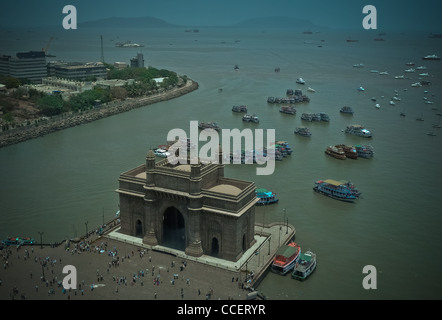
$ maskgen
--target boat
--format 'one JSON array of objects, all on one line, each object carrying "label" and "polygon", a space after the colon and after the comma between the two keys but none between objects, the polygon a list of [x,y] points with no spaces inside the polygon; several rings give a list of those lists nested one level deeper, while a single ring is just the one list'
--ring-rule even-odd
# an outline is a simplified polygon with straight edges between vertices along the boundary
[{"label": "boat", "polygon": [[238,112],[242,113],[243,112],[247,112],[247,106],[243,105],[239,105],[241,106],[233,106],[232,109],[233,112]]},{"label": "boat", "polygon": [[274,258],[271,266],[271,270],[276,273],[284,275],[291,271],[295,266],[300,256],[301,252],[301,247],[297,244],[292,241],[286,245],[282,245],[277,251]]},{"label": "boat", "polygon": [[413,87],[420,87],[423,85],[419,82],[417,82],[410,85]]},{"label": "boat", "polygon": [[355,145],[355,148],[359,158],[369,158],[373,157],[374,153],[374,150],[372,146],[370,145]]},{"label": "boat", "polygon": [[307,91],[312,92],[316,92],[315,89],[314,89],[310,87],[308,87]]},{"label": "boat", "polygon": [[153,150],[153,151],[155,155],[161,157],[166,158],[171,154],[165,149],[157,148]]},{"label": "boat", "polygon": [[298,262],[296,263],[291,275],[292,278],[298,280],[302,280],[300,281],[307,279],[313,272],[316,268],[317,264],[316,259],[316,254],[309,250],[305,253],[301,253],[299,257]]},{"label": "boat", "polygon": [[239,70],[239,66],[237,65],[235,65],[234,68],[234,70]]},{"label": "boat", "polygon": [[413,66],[416,64],[413,62],[408,62],[404,64],[407,66]]},{"label": "boat", "polygon": [[352,108],[348,106],[345,106],[341,108],[340,111],[342,113],[349,114],[353,114],[354,112]]},{"label": "boat", "polygon": [[129,41],[125,42],[127,43],[116,43],[116,47],[125,48],[139,47],[143,47],[143,45],[137,43],[133,43]]},{"label": "boat", "polygon": [[331,156],[337,159],[344,160],[346,159],[346,157],[345,153],[342,148],[339,148],[335,146],[329,146],[325,151],[326,154]]},{"label": "boat", "polygon": [[305,80],[302,78],[298,78],[296,81],[296,83],[301,84],[305,84]]},{"label": "boat", "polygon": [[2,244],[9,246],[10,245],[27,245],[34,244],[35,242],[35,240],[33,238],[29,237],[22,237],[24,238],[18,237],[9,237],[3,240],[2,239]]},{"label": "boat", "polygon": [[414,73],[415,71],[415,69],[411,68],[407,69],[403,72],[411,73]]},{"label": "boat", "polygon": [[343,150],[345,154],[346,158],[356,159],[358,158],[358,154],[355,147],[354,146],[350,146],[342,144],[338,144],[340,145],[336,145],[336,148],[339,148]]},{"label": "boat", "polygon": [[365,89],[361,86],[356,90],[361,91],[365,91]]},{"label": "boat", "polygon": [[276,194],[264,188],[260,188],[255,190],[256,198],[257,196],[258,202],[255,204],[259,206],[277,203],[279,200]]},{"label": "boat", "polygon": [[198,124],[199,129],[203,129],[201,130],[208,129],[212,129],[218,131],[221,129],[216,122],[202,122]]},{"label": "boat", "polygon": [[377,103],[375,106],[377,109],[380,109],[380,104]]},{"label": "boat", "polygon": [[288,114],[292,114],[292,115],[296,114],[296,109],[294,107],[290,106],[284,106],[282,107],[281,107],[279,111],[282,113]]},{"label": "boat", "polygon": [[308,113],[304,113],[301,115],[301,119],[306,121],[310,121],[311,123],[312,119],[312,115]]},{"label": "boat", "polygon": [[297,134],[298,134],[302,136],[309,137],[312,135],[311,131],[306,127],[296,127],[294,133]]},{"label": "boat", "polygon": [[363,127],[362,125],[350,125],[346,127],[345,132],[351,134],[367,138],[371,138],[372,136],[371,132]]},{"label": "boat", "polygon": [[251,115],[247,114],[243,116],[242,120],[246,122],[260,123],[259,122],[259,117],[256,115]]},{"label": "boat", "polygon": [[315,182],[314,191],[325,195],[335,199],[347,202],[354,202],[361,194],[350,181],[339,181],[331,179],[325,180],[319,180]]},{"label": "boat", "polygon": [[430,76],[429,75],[429,73],[425,72],[427,73],[420,73],[419,76],[426,77]]},{"label": "boat", "polygon": [[321,120],[322,121],[329,122],[330,120],[330,118],[328,114],[323,112],[321,112],[319,113]]},{"label": "boat", "polygon": [[423,57],[422,59],[425,60],[440,60],[442,59],[438,56],[434,54],[430,55],[428,55]]},{"label": "boat", "polygon": [[360,63],[356,64],[354,64],[353,67],[356,68],[361,68],[365,67],[364,64]]},{"label": "boat", "polygon": [[390,74],[386,71],[382,71],[384,72],[381,72],[378,74],[383,75],[388,75]]}]

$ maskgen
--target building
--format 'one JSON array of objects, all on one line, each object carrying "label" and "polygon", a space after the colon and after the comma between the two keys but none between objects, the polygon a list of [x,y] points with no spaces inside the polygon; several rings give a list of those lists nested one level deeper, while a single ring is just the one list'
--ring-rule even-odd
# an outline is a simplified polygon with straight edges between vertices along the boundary
[{"label": "building", "polygon": [[147,155],[145,164],[139,166],[120,175],[118,192],[120,203],[121,233],[142,238],[144,243],[152,246],[159,245],[183,251],[188,255],[198,257],[204,254],[235,262],[256,242],[254,238],[256,187],[254,183],[224,177],[224,164],[203,164],[199,161],[195,164],[181,164],[173,165],[168,162],[167,158],[157,162],[154,152],[150,150]]},{"label": "building", "polygon": [[0,56],[0,74],[11,77],[19,79],[26,79],[33,83],[41,83],[42,78],[47,77],[46,56],[45,51],[31,51],[27,52],[20,52],[15,55],[17,56]]},{"label": "building", "polygon": [[88,63],[85,64],[77,63],[56,62],[48,64],[48,70],[50,75],[65,79],[76,80],[83,80],[81,81],[96,79],[107,79],[107,71],[105,66],[102,62]]},{"label": "building", "polygon": [[136,57],[132,58],[130,61],[130,66],[133,67],[144,68],[144,60],[143,55],[142,53],[138,53]]}]

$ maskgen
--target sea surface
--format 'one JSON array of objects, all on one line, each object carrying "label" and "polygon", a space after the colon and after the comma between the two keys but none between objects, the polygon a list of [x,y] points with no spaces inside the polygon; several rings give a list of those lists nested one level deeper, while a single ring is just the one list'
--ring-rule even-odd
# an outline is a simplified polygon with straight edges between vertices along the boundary
[{"label": "sea surface", "polygon": [[[165,143],[168,131],[177,127],[189,132],[190,121],[217,121],[222,128],[276,129],[276,139],[288,141],[294,150],[292,155],[277,162],[275,172],[270,176],[256,175],[256,165],[226,165],[225,176],[254,181],[256,185],[276,192],[280,200],[278,204],[256,208],[256,221],[266,223],[287,220],[296,227],[296,240],[304,251],[310,249],[318,255],[318,267],[314,274],[304,283],[269,272],[258,288],[270,299],[442,299],[442,234],[441,185],[442,129],[431,126],[441,123],[442,101],[442,61],[422,61],[422,57],[429,54],[442,54],[442,39],[429,39],[428,34],[408,32],[387,33],[382,41],[373,41],[379,37],[374,30],[347,31],[326,29],[306,35],[301,30],[269,29],[200,28],[198,33],[186,32],[182,29],[82,29],[66,31],[61,28],[56,30],[0,30],[0,54],[14,54],[21,51],[40,50],[54,36],[48,51],[58,59],[68,61],[93,62],[101,59],[100,36],[103,36],[105,62],[127,62],[139,52],[143,52],[146,65],[172,70],[198,81],[199,89],[180,98],[152,105],[0,149],[0,239],[9,236],[31,236],[44,242],[56,241],[81,235],[113,217],[118,209],[118,178],[121,173],[142,164],[149,149]],[[312,188],[317,179],[351,180],[363,194],[355,203],[343,203],[315,193]],[[340,144],[371,144],[376,152],[374,158],[342,161],[325,155],[326,146]],[[294,116],[279,113],[280,105],[267,104],[267,96],[284,97],[287,89],[302,89],[312,100],[308,103],[295,105],[298,113]],[[231,112],[232,105],[247,104],[250,113],[256,113],[260,119],[259,125],[242,123],[241,115]],[[327,112],[332,120],[328,123],[305,123],[300,117],[303,112]],[[343,133],[349,124],[362,124],[374,134],[370,140]],[[376,267],[376,289],[366,290],[363,286],[365,265]],[[418,81],[420,72],[428,72],[432,85],[415,88],[410,85]],[[309,127],[313,134],[310,138],[294,135],[294,128],[302,125]],[[405,73],[407,61],[426,66],[427,70]],[[141,48],[117,48],[114,43],[129,41],[145,45]],[[339,114],[343,105],[351,106],[355,112],[353,116]],[[304,86],[294,83],[300,76],[307,82]],[[399,99],[393,107],[388,103],[396,94]],[[387,71],[390,75],[381,75],[370,70]],[[359,63],[365,64],[363,68],[352,67]],[[381,107],[376,109],[372,96]],[[359,42],[347,42],[349,36]],[[405,75],[406,79],[394,79],[399,75]],[[306,92],[310,86],[317,92]]]}]

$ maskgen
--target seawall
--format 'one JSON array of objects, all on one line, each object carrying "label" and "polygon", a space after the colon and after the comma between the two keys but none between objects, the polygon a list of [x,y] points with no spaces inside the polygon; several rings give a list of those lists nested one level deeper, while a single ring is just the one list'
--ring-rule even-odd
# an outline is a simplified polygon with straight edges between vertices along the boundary
[{"label": "seawall", "polygon": [[54,132],[97,120],[151,104],[176,98],[198,89],[198,83],[192,80],[188,80],[184,86],[179,88],[175,88],[165,92],[147,97],[135,98],[130,98],[123,101],[113,102],[99,108],[86,111],[78,114],[68,115],[63,115],[41,122],[37,125],[32,125],[7,131],[0,134],[0,148],[19,143],[31,139],[40,137]]}]

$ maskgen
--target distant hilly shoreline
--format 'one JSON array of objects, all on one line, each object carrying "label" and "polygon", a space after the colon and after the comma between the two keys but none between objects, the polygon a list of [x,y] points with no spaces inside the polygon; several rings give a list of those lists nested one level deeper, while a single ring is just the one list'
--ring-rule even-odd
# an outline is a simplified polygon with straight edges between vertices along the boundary
[{"label": "distant hilly shoreline", "polygon": [[[161,19],[150,17],[134,17],[130,18],[120,17],[112,17],[79,23],[79,28],[181,28],[198,28],[204,26],[193,26],[173,24]],[[278,17],[264,17],[248,19],[235,24],[220,26],[210,26],[213,27],[229,27],[252,28],[284,28],[303,29],[322,28],[307,20],[303,19],[282,16]]]}]

